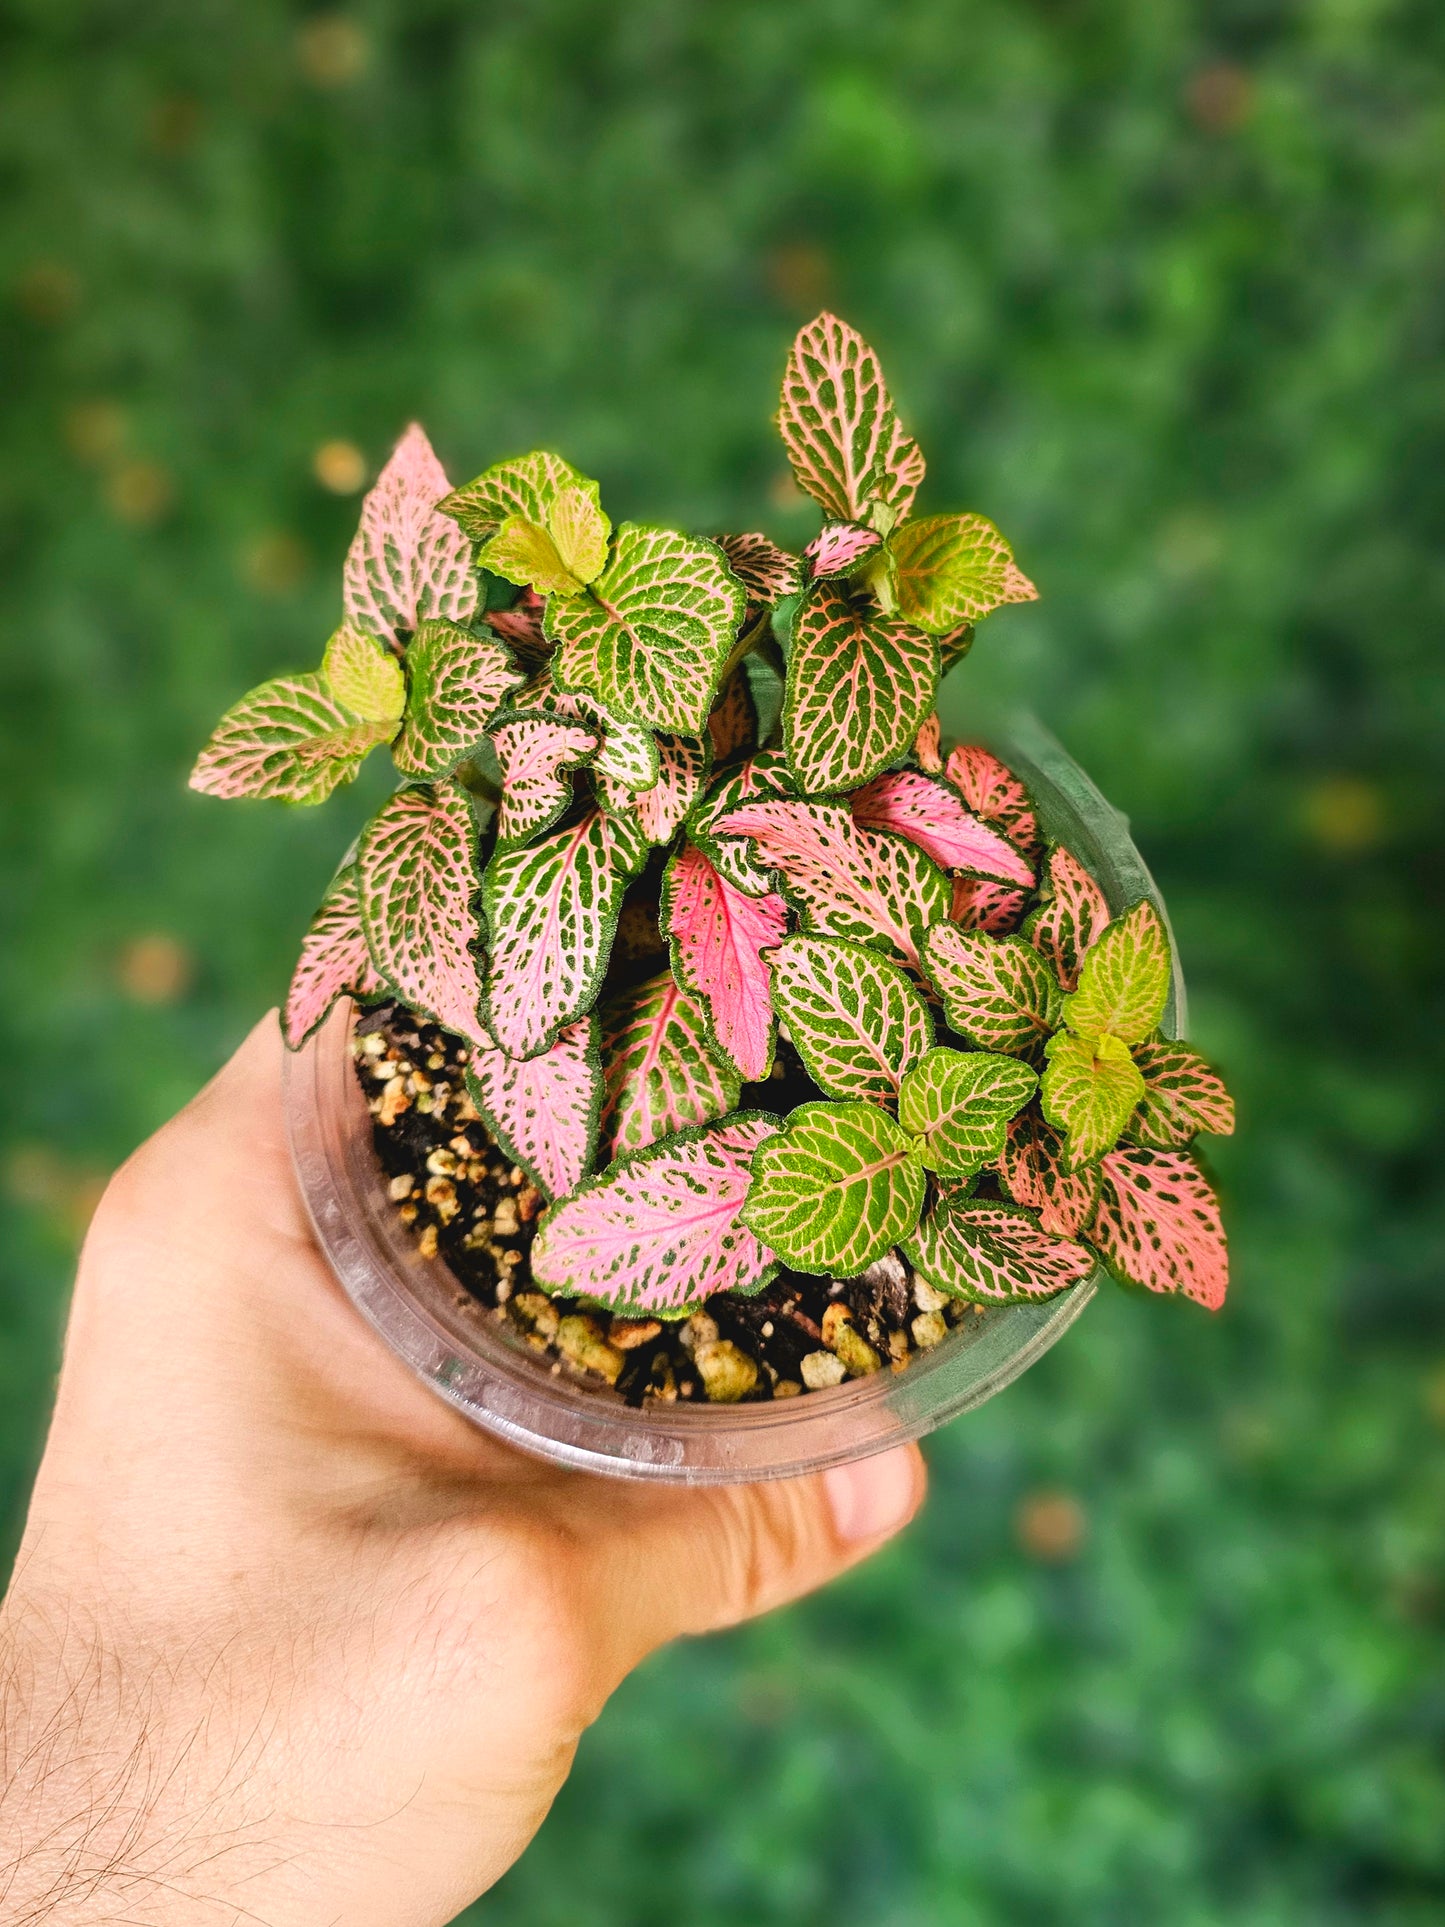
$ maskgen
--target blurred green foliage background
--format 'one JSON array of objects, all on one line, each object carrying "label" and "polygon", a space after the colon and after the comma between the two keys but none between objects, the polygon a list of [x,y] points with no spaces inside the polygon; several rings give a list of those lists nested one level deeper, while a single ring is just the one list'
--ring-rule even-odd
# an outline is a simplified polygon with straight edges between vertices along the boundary
[{"label": "blurred green foliage background", "polygon": [[0,1260],[0,1520],[12,1545],[42,1431],[74,1249],[98,1182],[199,1084],[282,988],[303,923],[384,773],[316,812],[215,804],[185,791],[188,762],[222,707],[263,676],[313,664],[338,611],[340,564],[362,488],[410,416],[424,420],[454,478],[541,443],[602,478],[612,515],[806,534],[767,420],[792,328],[828,302],[871,336],[931,463],[923,506],[981,508],[1007,530],[1044,600],[994,618],[949,691],[957,728],[982,693],[1028,700],[1131,817],[1175,913],[1201,1046],[1223,1060],[1241,1099],[1241,1135],[1218,1150],[1237,1262],[1226,1314],[1110,1296],[1019,1386],[933,1441],[934,1498],[909,1540],[826,1597],[744,1634],[661,1656],[617,1696],[538,1842],[477,1915],[506,1927],[976,1923],[1432,1923],[1445,1917],[1445,1206],[1442,1202],[1441,819],[1445,788],[1445,10],[1427,0],[530,0],[381,0],[320,14],[266,0],[7,0],[0,14],[0,577],[3,581],[4,1252]]}]

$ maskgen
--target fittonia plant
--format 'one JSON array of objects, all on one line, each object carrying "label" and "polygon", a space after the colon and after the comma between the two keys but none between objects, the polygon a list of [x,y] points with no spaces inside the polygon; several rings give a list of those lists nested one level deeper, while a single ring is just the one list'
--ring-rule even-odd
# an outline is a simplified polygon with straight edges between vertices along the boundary
[{"label": "fittonia plant", "polygon": [[[990,1304],[1040,1299],[1086,1279],[1099,1257],[1121,1281],[1219,1306],[1228,1265],[1216,1198],[1190,1147],[1196,1133],[1232,1130],[1232,1104],[1217,1074],[1190,1048],[1159,1033],[1172,975],[1167,931],[1147,900],[1112,917],[1100,886],[1068,849],[1044,847],[1024,784],[983,748],[940,749],[936,687],[992,610],[1036,595],[997,528],[978,514],[911,515],[925,460],[898,420],[875,355],[849,326],[823,314],[796,337],[777,420],[796,478],[826,518],[801,557],[754,533],[706,538],[608,519],[595,483],[549,452],[502,462],[453,492],[423,432],[409,428],[368,499],[344,571],[343,619],[315,672],[263,684],[223,717],[191,780],[210,794],[320,802],[383,743],[405,781],[366,827],[309,929],[282,1017],[287,1043],[297,1049],[341,996],[396,999],[465,1042],[473,1101],[501,1146],[552,1200],[530,1254],[536,1285],[625,1312],[679,1317],[714,1292],[755,1293],[778,1269],[851,1276],[897,1247],[935,1289]],[[783,1117],[765,1106],[778,1081],[813,1093]],[[780,1026],[795,1056],[772,1076]]]}]

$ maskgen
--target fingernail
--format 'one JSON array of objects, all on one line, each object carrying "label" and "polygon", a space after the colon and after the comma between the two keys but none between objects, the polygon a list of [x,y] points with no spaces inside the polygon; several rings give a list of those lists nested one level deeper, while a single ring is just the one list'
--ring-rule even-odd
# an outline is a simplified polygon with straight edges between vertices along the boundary
[{"label": "fingernail", "polygon": [[916,1458],[910,1448],[905,1447],[828,1470],[823,1476],[836,1533],[844,1543],[857,1543],[886,1535],[905,1523],[913,1508],[917,1486]]}]

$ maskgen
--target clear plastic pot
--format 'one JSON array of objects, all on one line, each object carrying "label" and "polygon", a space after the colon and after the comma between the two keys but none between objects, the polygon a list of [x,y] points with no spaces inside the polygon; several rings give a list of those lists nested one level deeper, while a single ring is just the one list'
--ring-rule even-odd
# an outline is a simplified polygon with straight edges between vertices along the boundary
[{"label": "clear plastic pot", "polygon": [[[320,1243],[348,1295],[394,1353],[470,1419],[526,1451],[569,1465],[618,1477],[702,1484],[791,1476],[880,1451],[922,1435],[994,1395],[1043,1354],[1083,1312],[1102,1274],[1043,1304],[994,1307],[958,1326],[934,1349],[913,1355],[910,1365],[783,1401],[732,1406],[674,1403],[630,1408],[614,1392],[578,1385],[488,1317],[439,1258],[424,1258],[387,1196],[371,1141],[371,1120],[349,1056],[352,1008],[344,1003],[286,1067],[286,1111],[294,1165]],[[1066,843],[1096,876],[1116,912],[1143,895],[1165,908],[1121,817],[1043,727],[1026,718],[995,734],[992,746],[1029,785],[1046,835]],[[1163,1026],[1171,1036],[1184,1033],[1184,988],[1176,955],[1174,983]]]}]

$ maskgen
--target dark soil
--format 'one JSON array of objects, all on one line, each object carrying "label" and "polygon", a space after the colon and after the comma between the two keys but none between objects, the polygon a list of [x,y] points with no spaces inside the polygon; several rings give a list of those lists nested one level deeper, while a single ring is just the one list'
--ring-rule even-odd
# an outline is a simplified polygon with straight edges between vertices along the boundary
[{"label": "dark soil", "polygon": [[[441,1257],[473,1299],[575,1379],[600,1391],[610,1388],[635,1407],[651,1400],[759,1401],[806,1394],[881,1370],[902,1371],[919,1352],[941,1342],[951,1325],[983,1311],[935,1293],[893,1252],[853,1279],[825,1279],[783,1270],[758,1296],[717,1294],[683,1320],[623,1319],[584,1301],[545,1296],[532,1284],[528,1254],[545,1198],[491,1139],[467,1093],[460,1045],[398,1004],[360,1012],[352,1041],[357,1071],[372,1114],[374,1144],[400,1217],[414,1232],[425,1255]],[[786,1111],[794,1067],[783,1061],[778,1092],[759,1089],[756,1100]]]}]

